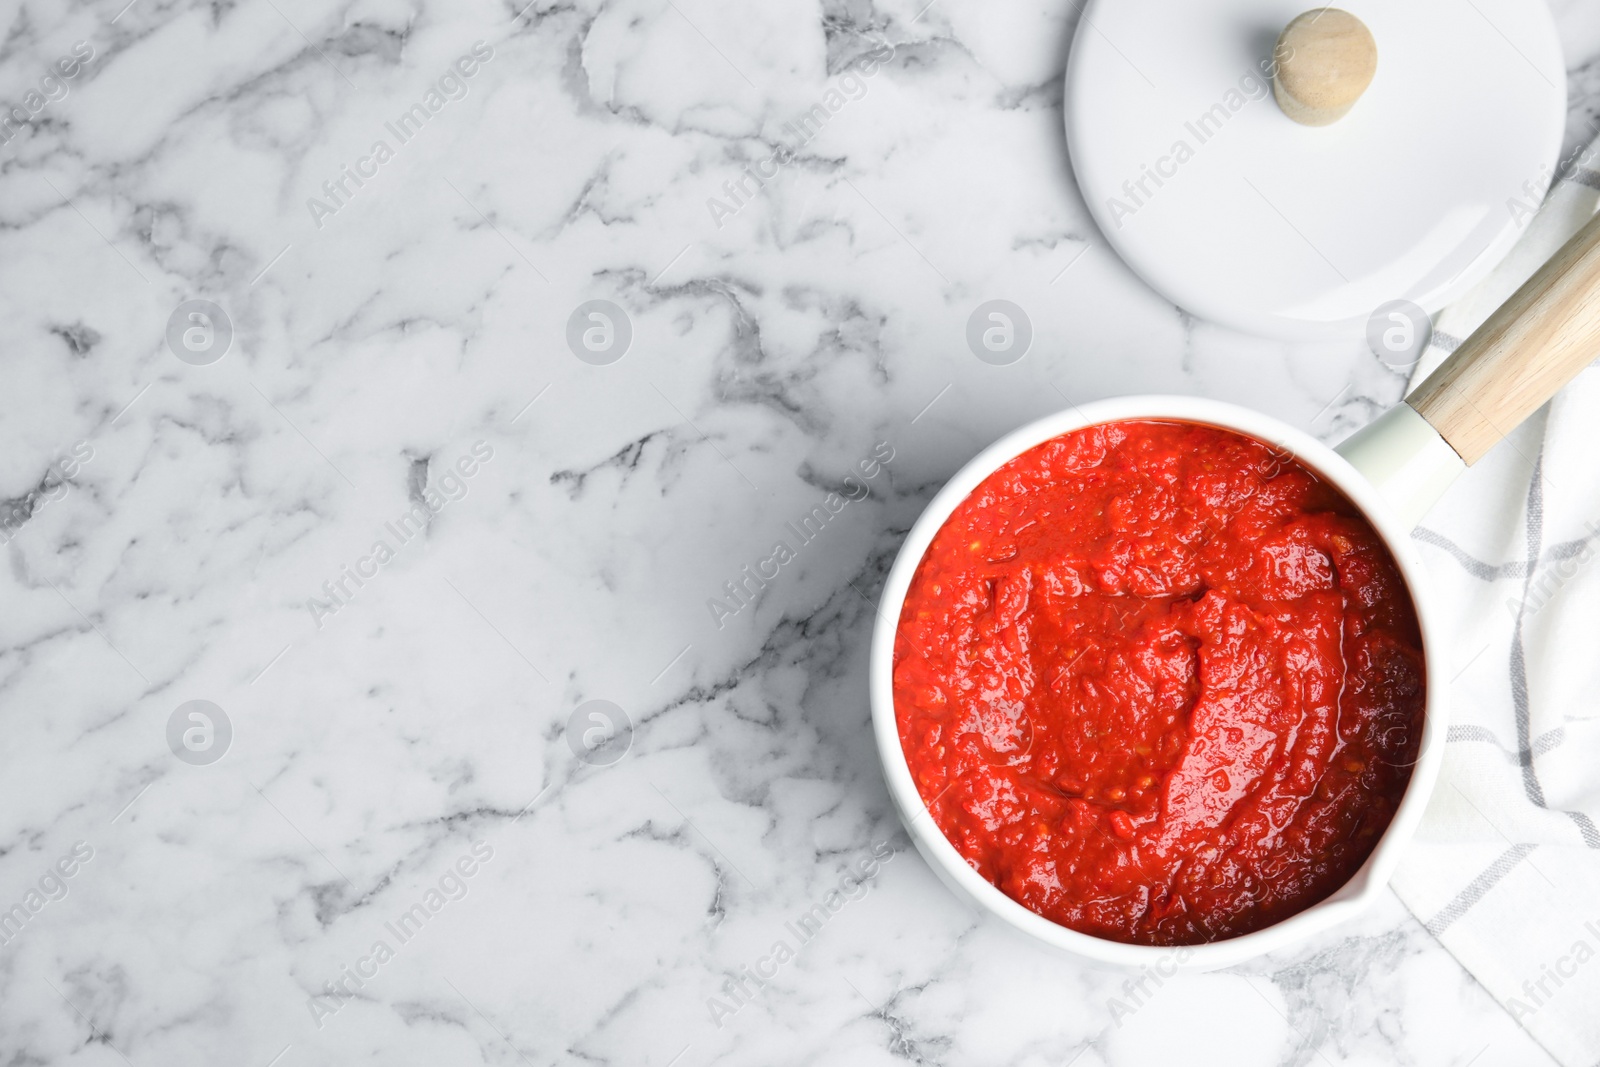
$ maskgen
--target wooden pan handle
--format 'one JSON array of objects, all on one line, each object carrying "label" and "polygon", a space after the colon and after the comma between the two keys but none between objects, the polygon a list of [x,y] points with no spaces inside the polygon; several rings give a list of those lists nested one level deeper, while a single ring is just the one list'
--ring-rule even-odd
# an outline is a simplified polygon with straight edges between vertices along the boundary
[{"label": "wooden pan handle", "polygon": [[1597,214],[1495,312],[1404,401],[1427,420],[1470,466],[1600,355],[1600,218]]}]

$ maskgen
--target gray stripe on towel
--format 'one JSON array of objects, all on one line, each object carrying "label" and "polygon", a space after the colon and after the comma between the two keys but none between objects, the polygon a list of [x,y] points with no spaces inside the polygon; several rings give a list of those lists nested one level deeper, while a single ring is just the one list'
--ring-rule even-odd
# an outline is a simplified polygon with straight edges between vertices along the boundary
[{"label": "gray stripe on towel", "polygon": [[1600,172],[1590,168],[1581,166],[1574,168],[1564,176],[1565,180],[1571,181],[1593,189],[1600,190]]},{"label": "gray stripe on towel", "polygon": [[1566,740],[1565,727],[1560,726],[1541,735],[1533,741],[1531,749],[1521,752],[1507,748],[1491,730],[1478,725],[1451,725],[1447,732],[1447,743],[1472,742],[1486,743],[1498,749],[1507,761],[1513,764],[1527,766],[1532,761],[1559,747]]},{"label": "gray stripe on towel", "polygon": [[1533,851],[1536,845],[1527,843],[1513,845],[1470,883],[1444,908],[1426,924],[1426,929],[1436,937],[1474,906],[1491,888]]},{"label": "gray stripe on towel", "polygon": [[1436,329],[1431,333],[1428,346],[1437,348],[1446,353],[1452,353],[1462,344],[1463,340],[1452,335]]}]

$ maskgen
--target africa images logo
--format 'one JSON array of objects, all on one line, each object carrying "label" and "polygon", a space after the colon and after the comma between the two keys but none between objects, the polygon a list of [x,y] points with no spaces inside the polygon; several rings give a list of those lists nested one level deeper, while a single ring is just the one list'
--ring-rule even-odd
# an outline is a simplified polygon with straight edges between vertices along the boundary
[{"label": "africa images logo", "polygon": [[1125,219],[1131,217],[1147,204],[1167,181],[1176,178],[1181,168],[1196,156],[1197,150],[1222,132],[1226,123],[1249,103],[1266,99],[1272,92],[1272,82],[1281,63],[1293,58],[1293,50],[1261,62],[1256,69],[1246,69],[1235,86],[1230,86],[1217,102],[1184,125],[1185,136],[1176,138],[1167,153],[1157,158],[1153,164],[1141,163],[1139,176],[1124,181],[1122,188],[1123,197],[1107,197],[1106,212],[1117,230],[1121,230]]},{"label": "africa images logo", "polygon": [[819,135],[824,126],[850,102],[860,100],[868,93],[868,80],[895,55],[895,47],[886,41],[877,44],[848,64],[837,80],[837,86],[830,86],[819,100],[795,119],[785,122],[780,132],[791,139],[792,144],[780,143],[770,155],[745,167],[737,181],[730,179],[723,183],[722,190],[728,199],[707,198],[707,208],[713,221],[720,230],[727,219],[736,215],[789,164]]},{"label": "africa images logo", "polygon": [[96,57],[96,50],[90,42],[81,40],[74,43],[70,54],[59,57],[39,79],[37,89],[30,88],[24,94],[20,105],[0,105],[0,144],[9,143],[27,126],[52,103],[66,99],[70,92],[70,82]]},{"label": "africa images logo", "polygon": [[746,564],[738,575],[723,584],[725,598],[713,597],[707,599],[706,606],[718,630],[724,629],[727,619],[735,616],[757,601],[759,594],[779,575],[781,568],[798,558],[798,548],[807,545],[820,536],[824,528],[851,503],[869,497],[871,490],[868,481],[876,477],[895,457],[895,450],[888,441],[877,443],[870,455],[858,462],[859,477],[853,472],[844,477],[839,491],[829,492],[822,501],[797,520],[785,523],[785,531],[793,536],[794,544],[786,537],[777,540],[770,555],[752,565]]},{"label": "africa images logo", "polygon": [[471,479],[495,456],[493,446],[480,439],[452,465],[447,465],[437,479],[437,486],[420,487],[413,496],[410,509],[384,524],[385,537],[378,538],[366,554],[342,566],[337,577],[322,583],[323,600],[315,596],[307,598],[307,608],[317,629],[322,629],[326,620],[353,602],[358,591],[375,578],[398,556],[400,549],[426,534],[432,521],[449,503],[463,499],[469,492]]},{"label": "africa images logo", "polygon": [[[383,125],[401,147],[415,138],[430,119],[440,113],[449,102],[464,99],[470,92],[468,82],[494,55],[493,47],[480,40],[473,43],[471,54],[458,57],[426,92],[421,101],[412,105],[394,120]],[[323,183],[321,191],[327,199],[308,198],[307,207],[316,226],[320,231],[326,217],[335,215],[353,199],[354,194],[380,173],[380,168],[395,157],[397,151],[384,138],[377,138],[367,154],[358,158],[352,166],[344,165],[335,177]]]}]

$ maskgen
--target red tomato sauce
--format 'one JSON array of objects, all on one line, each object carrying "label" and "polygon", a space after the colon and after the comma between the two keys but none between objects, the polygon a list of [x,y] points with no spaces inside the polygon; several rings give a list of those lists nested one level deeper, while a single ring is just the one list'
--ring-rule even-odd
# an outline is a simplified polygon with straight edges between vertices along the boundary
[{"label": "red tomato sauce", "polygon": [[1067,928],[1122,942],[1181,946],[1235,937],[1276,922],[1336,892],[1365,861],[1394,814],[1420,745],[1425,676],[1419,628],[1407,588],[1379,535],[1342,494],[1291,458],[1239,433],[1197,424],[1133,420],[1084,428],[1039,445],[993,473],[957,508],[931,542],[904,601],[895,644],[894,695],[900,736],[912,776],[937,825],[973,868],[1014,900]]}]

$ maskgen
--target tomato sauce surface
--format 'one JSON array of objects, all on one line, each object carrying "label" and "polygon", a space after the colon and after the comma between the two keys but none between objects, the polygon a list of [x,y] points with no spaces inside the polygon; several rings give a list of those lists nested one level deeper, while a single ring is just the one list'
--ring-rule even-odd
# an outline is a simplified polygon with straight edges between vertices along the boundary
[{"label": "tomato sauce surface", "polygon": [[895,646],[894,695],[900,737],[912,776],[937,825],[973,868],[1017,902],[1067,928],[1123,942],[1177,946],[1226,939],[1275,923],[1337,891],[1365,861],[1395,812],[1420,744],[1425,679],[1419,628],[1408,590],[1380,536],[1340,492],[1291,458],[1236,432],[1187,422],[1133,421],[1090,426],[1039,445],[993,473],[951,514],[923,557],[903,605]]}]

